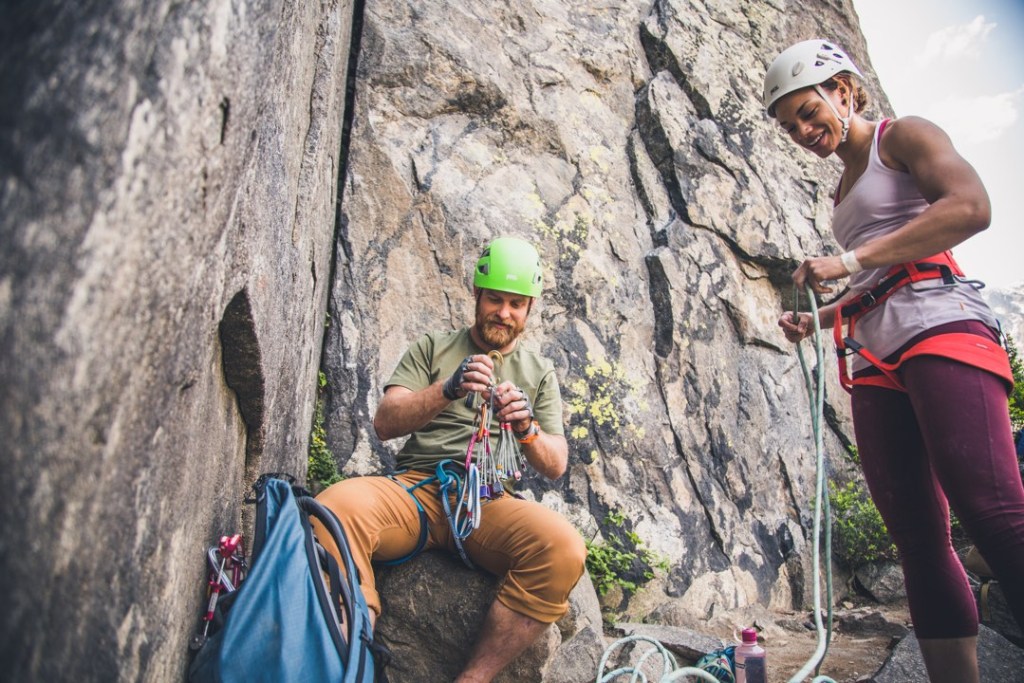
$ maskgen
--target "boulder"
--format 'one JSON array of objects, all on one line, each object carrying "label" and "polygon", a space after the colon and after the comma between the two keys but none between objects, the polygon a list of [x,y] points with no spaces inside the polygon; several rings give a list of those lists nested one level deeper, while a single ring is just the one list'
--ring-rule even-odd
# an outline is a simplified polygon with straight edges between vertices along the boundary
[{"label": "boulder", "polygon": [[879,562],[860,566],[854,572],[854,579],[860,590],[876,601],[883,604],[890,604],[906,600],[906,592],[902,570],[900,564],[887,562]]},{"label": "boulder", "polygon": [[0,51],[0,324],[0,577],[0,655],[5,680],[182,681],[206,593],[204,553],[220,536],[250,529],[242,520],[243,500],[260,471],[288,471],[304,479],[333,254],[335,205],[352,15],[352,0],[303,3],[246,0],[187,2],[41,0],[3,4]]},{"label": "boulder", "polygon": [[[983,625],[979,628],[978,645],[978,656],[981,681],[988,683],[1021,683],[1021,674],[1024,670],[1024,651],[991,629]],[[911,634],[901,640],[887,660],[873,678],[874,683],[928,683],[928,678],[916,636]]]},{"label": "boulder", "polygon": [[[382,602],[382,614],[376,625],[376,636],[394,655],[394,664],[387,672],[392,683],[422,683],[454,680],[468,659],[486,614],[496,595],[499,583],[498,578],[466,567],[457,557],[435,551],[425,553],[402,565],[376,568],[376,576]],[[601,614],[594,589],[588,575],[584,574],[571,594],[569,611],[495,679],[495,683],[515,683],[526,681],[541,683],[584,683],[593,680],[604,647]]]}]

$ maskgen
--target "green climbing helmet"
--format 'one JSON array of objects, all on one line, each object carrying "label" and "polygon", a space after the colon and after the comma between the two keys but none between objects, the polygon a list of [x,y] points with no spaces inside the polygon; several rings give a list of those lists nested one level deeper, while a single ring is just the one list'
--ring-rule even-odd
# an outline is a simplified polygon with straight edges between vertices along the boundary
[{"label": "green climbing helmet", "polygon": [[542,273],[538,252],[530,243],[518,238],[502,237],[494,240],[485,248],[476,265],[474,276],[474,285],[480,288],[519,294],[536,298],[542,293]]}]

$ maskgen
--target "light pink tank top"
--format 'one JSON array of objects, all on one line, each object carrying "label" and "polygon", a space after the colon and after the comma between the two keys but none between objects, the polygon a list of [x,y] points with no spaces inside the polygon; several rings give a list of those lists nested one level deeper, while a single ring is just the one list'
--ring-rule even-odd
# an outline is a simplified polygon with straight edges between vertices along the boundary
[{"label": "light pink tank top", "polygon": [[[964,282],[948,288],[938,279],[907,285],[899,289],[881,305],[867,313],[856,322],[855,338],[880,358],[885,358],[914,336],[932,327],[959,320],[979,320],[991,327],[998,325],[994,315],[977,290]],[[896,230],[930,206],[919,192],[910,174],[886,167],[877,153],[882,128],[881,124],[876,127],[866,169],[834,209],[832,226],[834,235],[844,250],[849,250]],[[887,268],[865,270],[852,276],[849,283],[853,291],[865,291],[877,284],[888,272]],[[853,371],[868,367],[868,363],[856,355],[853,360]]]}]

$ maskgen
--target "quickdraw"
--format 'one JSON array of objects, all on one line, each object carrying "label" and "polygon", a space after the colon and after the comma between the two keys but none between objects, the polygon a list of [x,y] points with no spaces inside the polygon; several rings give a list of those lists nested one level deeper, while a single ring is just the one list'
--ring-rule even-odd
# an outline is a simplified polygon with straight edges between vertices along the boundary
[{"label": "quickdraw", "polygon": [[[887,379],[902,390],[902,385],[896,372],[897,365],[885,363],[853,338],[857,319],[883,303],[903,286],[927,280],[942,279],[944,287],[954,287],[962,282],[976,286],[980,283],[963,279],[964,275],[949,250],[928,258],[893,266],[876,286],[856,297],[840,308],[833,330],[838,362],[840,384],[849,393],[855,383],[871,383],[850,378],[846,358],[854,352],[880,370]],[[844,335],[844,321],[847,321],[848,332]]]},{"label": "quickdraw", "polygon": [[231,593],[238,588],[245,575],[247,568],[243,550],[242,535],[236,534],[232,536],[224,536],[219,539],[219,545],[210,547],[208,551],[209,577],[207,587],[208,598],[207,609],[202,618],[202,626],[201,631],[192,636],[189,643],[191,650],[199,650],[205,643],[209,634],[209,628],[216,615],[216,608],[221,592]]}]

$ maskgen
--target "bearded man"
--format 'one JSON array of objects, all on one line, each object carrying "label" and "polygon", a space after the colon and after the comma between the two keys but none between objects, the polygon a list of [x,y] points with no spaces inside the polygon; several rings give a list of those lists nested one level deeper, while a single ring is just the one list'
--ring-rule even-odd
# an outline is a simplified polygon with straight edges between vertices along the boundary
[{"label": "bearded man", "polygon": [[[560,391],[552,362],[520,344],[531,309],[542,290],[542,271],[536,248],[519,238],[496,238],[483,252],[474,271],[475,319],[473,326],[452,332],[425,334],[407,350],[388,382],[374,418],[374,429],[381,440],[409,436],[397,457],[398,472],[391,477],[353,477],[330,487],[318,497],[343,523],[360,573],[362,589],[375,620],[382,607],[375,587],[371,562],[405,561],[424,549],[440,548],[459,553],[466,563],[503,578],[478,639],[456,683],[488,682],[568,610],[568,595],[584,571],[586,551],[581,535],[562,516],[538,503],[516,497],[509,486],[481,487],[484,491],[476,526],[464,537],[439,496],[439,482],[457,467],[456,475],[464,478],[466,453],[481,401],[491,402],[492,434],[499,434],[499,423],[509,423],[527,463],[550,480],[562,476],[567,468],[567,444],[563,433]],[[460,503],[455,496],[447,497],[450,511]],[[499,352],[500,365],[488,354]],[[465,397],[476,391],[475,401]]]}]

